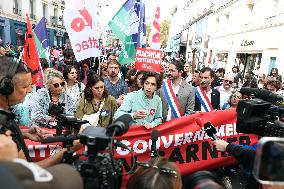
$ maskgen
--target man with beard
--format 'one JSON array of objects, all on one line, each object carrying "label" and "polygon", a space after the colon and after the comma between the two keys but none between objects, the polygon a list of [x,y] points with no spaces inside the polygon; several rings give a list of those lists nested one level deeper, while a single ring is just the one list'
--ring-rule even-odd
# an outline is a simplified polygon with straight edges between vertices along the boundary
[{"label": "man with beard", "polygon": [[112,60],[107,63],[107,68],[108,76],[104,78],[104,80],[105,86],[109,94],[114,97],[119,105],[121,105],[124,99],[124,95],[127,94],[128,90],[128,88],[127,83],[118,77],[118,76],[121,66],[117,60]]},{"label": "man with beard", "polygon": [[196,111],[207,112],[212,111],[215,109],[220,109],[220,93],[218,90],[214,89],[211,88],[211,84],[213,80],[214,76],[214,72],[209,67],[205,67],[201,69],[200,74],[200,86],[197,86],[195,89],[195,94],[196,92],[195,99],[195,105],[194,110]]},{"label": "man with beard", "polygon": [[231,74],[227,74],[224,78],[223,85],[216,87],[216,88],[220,93],[220,107],[221,109],[225,109],[225,107],[227,107],[229,99],[232,93],[232,87],[234,80],[234,76]]},{"label": "man with beard", "polygon": [[[194,89],[187,81],[182,78],[183,68],[183,64],[180,62],[175,61],[175,62],[169,64],[169,67],[167,75],[168,80],[170,80],[170,86],[168,87],[171,87],[177,100],[178,104],[175,104],[180,107],[181,113],[180,117],[181,116],[191,114],[193,113],[194,105],[195,102],[194,95],[195,94]],[[180,116],[175,116],[174,108],[171,107],[171,103],[175,103],[168,98],[168,96],[167,91],[164,83],[162,88],[158,90],[157,94],[161,97],[162,101],[163,109],[163,122],[167,121]],[[167,80],[163,81],[167,83]]]}]

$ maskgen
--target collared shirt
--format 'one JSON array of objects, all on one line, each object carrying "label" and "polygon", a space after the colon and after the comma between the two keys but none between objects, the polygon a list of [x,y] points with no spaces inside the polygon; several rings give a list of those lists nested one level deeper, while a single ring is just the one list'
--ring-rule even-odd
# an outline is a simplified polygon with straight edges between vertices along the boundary
[{"label": "collared shirt", "polygon": [[83,92],[85,88],[85,85],[82,83],[81,82],[79,87],[79,82],[76,81],[73,86],[67,86],[66,91],[67,95],[71,96],[70,97],[70,101],[71,99],[75,105],[76,106],[77,106],[82,95],[81,95]]},{"label": "collared shirt", "polygon": [[126,82],[121,79],[120,79],[114,84],[110,81],[108,77],[104,77],[104,83],[109,95],[113,96],[115,99],[120,98],[118,97],[122,94],[127,94],[128,90],[128,86]]},{"label": "collared shirt", "polygon": [[[177,95],[183,80],[181,79],[180,83],[176,86],[172,83],[172,88],[175,95],[176,97]],[[167,121],[171,120],[171,116],[172,110],[171,112],[171,108],[169,105],[168,112],[166,120]]]},{"label": "collared shirt", "polygon": [[[211,99],[212,89],[209,90],[211,91],[206,92],[204,89],[204,91],[210,102],[211,104]],[[201,112],[206,112],[206,111],[202,105],[201,106]]]},{"label": "collared shirt", "polygon": [[146,111],[147,115],[145,119],[136,119],[134,120],[134,124],[139,125],[143,125],[147,123],[148,123],[153,127],[157,126],[158,125],[162,122],[162,102],[159,96],[153,94],[153,98],[149,98],[147,97],[142,89],[138,90],[140,91],[135,91],[131,93],[127,94],[127,95],[123,103],[118,109],[114,116],[114,119],[116,119],[122,115],[124,114],[128,114],[132,116],[133,117],[135,112],[143,110]]},{"label": "collared shirt", "polygon": [[216,88],[220,93],[220,107],[221,109],[225,109],[228,103],[230,97],[232,93],[232,89],[231,87],[229,91],[227,91],[225,90],[223,86],[224,85],[217,87]]}]

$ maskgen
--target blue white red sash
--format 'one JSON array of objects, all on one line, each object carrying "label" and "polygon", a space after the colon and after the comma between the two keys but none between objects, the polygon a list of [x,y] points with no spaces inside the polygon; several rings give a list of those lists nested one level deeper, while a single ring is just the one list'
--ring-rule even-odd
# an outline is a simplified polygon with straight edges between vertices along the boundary
[{"label": "blue white red sash", "polygon": [[169,80],[165,79],[164,81],[163,79],[163,83],[162,87],[165,94],[167,100],[172,112],[174,117],[177,118],[178,118],[184,115],[183,114],[180,106],[176,97],[176,96],[173,91],[172,84],[171,80]]},{"label": "blue white red sash", "polygon": [[199,86],[195,87],[195,93],[197,96],[202,106],[205,110],[207,112],[213,111],[214,110],[206,94],[203,89]]}]

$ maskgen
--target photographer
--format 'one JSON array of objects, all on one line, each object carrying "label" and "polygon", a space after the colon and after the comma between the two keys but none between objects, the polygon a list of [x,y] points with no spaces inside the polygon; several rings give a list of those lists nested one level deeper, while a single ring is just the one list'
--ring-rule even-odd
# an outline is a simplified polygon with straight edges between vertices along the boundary
[{"label": "photographer", "polygon": [[[34,129],[22,130],[20,131],[14,120],[14,114],[8,110],[10,107],[19,103],[23,102],[24,99],[27,93],[31,92],[32,79],[30,70],[27,68],[26,64],[22,62],[18,62],[14,59],[9,57],[0,57],[0,113],[1,119],[0,126],[2,134],[7,134],[6,131],[12,132],[13,141],[17,144],[18,152],[17,157],[30,160],[29,153],[23,139],[27,137],[32,140],[37,139],[43,138],[44,131],[38,128]],[[63,150],[54,155],[49,158],[36,163],[43,167],[48,167],[56,164],[60,162],[65,150],[64,148]],[[76,145],[73,150],[79,149],[82,146]],[[5,157],[2,154],[1,152],[1,157]]]},{"label": "photographer", "polygon": [[27,189],[34,188],[42,188],[40,189],[49,188],[58,188],[79,189],[83,188],[83,182],[81,177],[79,174],[72,166],[64,164],[53,166],[47,169],[41,169],[38,165],[31,163],[27,162],[22,159],[18,159],[18,154],[17,147],[15,143],[12,139],[10,131],[6,131],[4,134],[0,134],[0,172],[1,176],[0,181],[0,187],[7,189],[14,189],[23,188]]},{"label": "photographer", "polygon": [[[54,69],[50,69],[45,76],[45,84],[47,88],[43,88],[39,90],[35,93],[31,99],[31,119],[33,124],[45,127],[48,126],[57,126],[56,115],[65,113],[69,115],[74,115],[76,108],[71,97],[65,93],[65,82],[62,73]],[[49,115],[49,111],[52,107],[52,111]]]},{"label": "photographer", "polygon": [[235,144],[231,144],[225,141],[225,140],[218,139],[212,142],[216,147],[217,150],[223,152],[228,152],[228,154],[234,156],[239,163],[244,166],[243,179],[243,183],[245,186],[244,188],[254,189],[259,187],[259,185],[255,179],[253,177],[251,173],[252,167],[253,169],[253,164],[255,156],[255,146],[244,146]]}]

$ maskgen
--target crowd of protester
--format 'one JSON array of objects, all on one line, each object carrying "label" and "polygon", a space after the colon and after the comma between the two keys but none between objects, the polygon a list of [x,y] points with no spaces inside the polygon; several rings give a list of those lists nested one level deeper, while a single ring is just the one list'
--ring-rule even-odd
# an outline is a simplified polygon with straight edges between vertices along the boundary
[{"label": "crowd of protester", "polygon": [[[58,48],[60,49],[51,48],[51,60],[41,59],[40,63],[44,74],[44,88],[39,88],[33,87],[25,97],[22,103],[13,105],[13,110],[17,116],[18,125],[46,127],[51,128],[55,128],[58,120],[55,115],[52,115],[49,111],[51,105],[62,105],[64,113],[74,116],[79,119],[86,119],[93,125],[106,127],[112,123],[115,119],[124,114],[130,114],[134,120],[134,125],[142,126],[147,129],[151,129],[164,122],[172,120],[174,116],[173,112],[162,86],[163,79],[167,79],[171,81],[172,88],[175,95],[180,106],[182,116],[206,111],[196,94],[195,87],[200,87],[208,98],[214,110],[223,110],[237,107],[238,102],[245,97],[238,91],[242,87],[261,88],[277,94],[283,95],[282,84],[282,78],[279,74],[277,68],[273,68],[268,76],[251,71],[244,73],[238,66],[234,66],[230,71],[226,72],[224,68],[220,68],[214,72],[210,67],[203,67],[199,69],[193,69],[191,64],[177,59],[168,60],[164,59],[162,66],[163,72],[159,73],[135,70],[134,62],[127,65],[121,65],[118,61],[117,53],[112,52],[108,52],[106,56],[99,60],[91,58],[77,62],[71,49]],[[129,181],[127,188],[139,188],[137,185],[149,184],[149,188],[182,188],[182,184],[179,172],[175,166],[164,159],[158,158],[145,163],[141,163],[138,169]],[[1,46],[0,51],[0,56],[14,56],[13,47],[5,49]],[[161,171],[165,168],[170,168],[171,172],[166,174]],[[58,52],[55,56],[54,51]],[[216,141],[217,149],[219,147]]]}]

